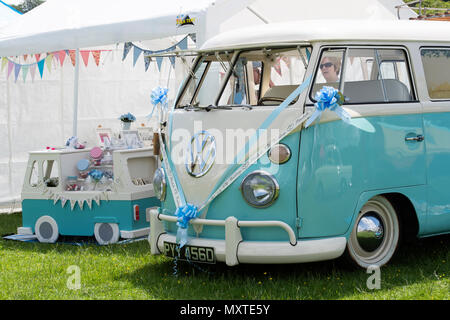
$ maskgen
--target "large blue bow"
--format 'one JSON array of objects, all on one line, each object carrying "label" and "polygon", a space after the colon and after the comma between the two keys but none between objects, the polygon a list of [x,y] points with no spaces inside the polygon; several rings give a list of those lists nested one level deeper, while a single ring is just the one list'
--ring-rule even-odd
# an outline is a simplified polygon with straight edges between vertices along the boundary
[{"label": "large blue bow", "polygon": [[177,224],[178,228],[177,233],[177,238],[176,240],[181,249],[187,242],[187,230],[189,221],[197,217],[199,213],[198,209],[195,205],[187,203],[183,206],[176,209],[175,215],[177,216]]},{"label": "large blue bow", "polygon": [[146,116],[149,120],[153,115],[155,109],[158,104],[162,104],[160,105],[167,108],[167,103],[168,97],[167,99],[168,92],[168,88],[157,87],[152,90],[152,91],[150,96],[153,107],[150,115]]},{"label": "large blue bow", "polygon": [[342,94],[336,89],[328,86],[324,86],[320,91],[316,92],[315,96],[316,104],[315,102],[316,109],[309,119],[305,122],[305,129],[311,124],[318,118],[320,119],[321,113],[327,109],[335,112],[342,120],[348,123],[352,117],[341,107],[344,102],[344,98]]}]

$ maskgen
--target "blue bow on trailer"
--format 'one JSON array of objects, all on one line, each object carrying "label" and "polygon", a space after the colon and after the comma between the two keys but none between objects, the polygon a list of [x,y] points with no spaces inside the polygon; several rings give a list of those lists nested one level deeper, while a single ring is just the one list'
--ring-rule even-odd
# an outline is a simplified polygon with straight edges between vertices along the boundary
[{"label": "blue bow on trailer", "polygon": [[344,102],[344,96],[337,89],[328,86],[324,86],[320,91],[316,92],[315,96],[316,104],[315,102],[316,109],[309,119],[305,122],[305,129],[311,124],[318,118],[320,119],[322,112],[328,109],[335,112],[344,122],[349,123],[351,118],[351,116],[341,107]]}]

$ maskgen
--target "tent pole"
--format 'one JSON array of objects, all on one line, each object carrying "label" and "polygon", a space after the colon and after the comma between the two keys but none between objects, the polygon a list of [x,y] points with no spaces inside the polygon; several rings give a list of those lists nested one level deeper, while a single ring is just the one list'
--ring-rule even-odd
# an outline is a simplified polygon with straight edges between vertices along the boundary
[{"label": "tent pole", "polygon": [[77,47],[76,52],[75,62],[74,81],[74,95],[73,116],[73,136],[77,136],[77,124],[78,104],[78,99],[79,79],[79,50]]}]

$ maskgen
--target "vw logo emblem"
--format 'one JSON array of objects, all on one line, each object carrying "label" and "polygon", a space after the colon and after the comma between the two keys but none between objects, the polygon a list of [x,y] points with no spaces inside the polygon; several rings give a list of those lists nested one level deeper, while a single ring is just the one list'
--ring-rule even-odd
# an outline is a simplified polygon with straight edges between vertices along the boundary
[{"label": "vw logo emblem", "polygon": [[186,169],[189,175],[197,178],[202,176],[206,174],[212,166],[215,160],[216,156],[216,143],[215,138],[211,134],[206,131],[200,131],[193,136],[187,150]]}]

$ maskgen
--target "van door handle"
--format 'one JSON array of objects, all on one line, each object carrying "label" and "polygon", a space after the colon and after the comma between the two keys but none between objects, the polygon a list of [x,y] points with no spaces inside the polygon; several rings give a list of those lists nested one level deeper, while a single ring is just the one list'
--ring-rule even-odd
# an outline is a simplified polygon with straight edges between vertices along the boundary
[{"label": "van door handle", "polygon": [[405,137],[405,141],[417,141],[419,142],[424,140],[424,136],[422,135],[418,135],[414,137]]}]

